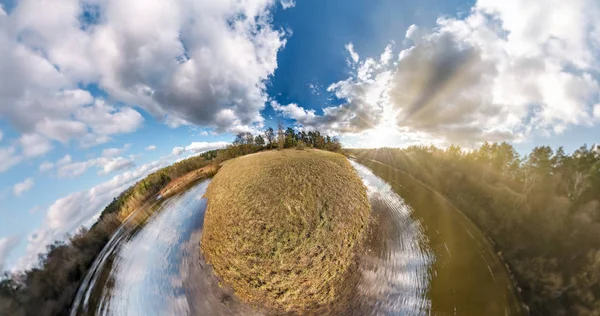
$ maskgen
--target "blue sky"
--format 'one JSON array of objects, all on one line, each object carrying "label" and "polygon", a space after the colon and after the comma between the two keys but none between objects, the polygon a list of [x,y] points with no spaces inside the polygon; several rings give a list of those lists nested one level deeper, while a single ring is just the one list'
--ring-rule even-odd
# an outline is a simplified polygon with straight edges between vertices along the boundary
[{"label": "blue sky", "polygon": [[149,0],[116,1],[92,0],[55,0],[52,5],[40,0],[0,1],[0,217],[0,264],[9,269],[29,267],[47,243],[92,222],[100,210],[118,193],[153,170],[202,151],[223,146],[239,131],[258,132],[281,121],[299,130],[317,129],[340,137],[346,146],[367,147],[433,144],[444,147],[454,142],[471,149],[486,141],[509,141],[523,154],[538,145],[564,146],[569,153],[584,143],[597,143],[600,132],[600,96],[599,92],[600,4],[594,0],[578,0],[563,4],[548,0],[464,1],[321,1],[317,0],[179,1]]}]

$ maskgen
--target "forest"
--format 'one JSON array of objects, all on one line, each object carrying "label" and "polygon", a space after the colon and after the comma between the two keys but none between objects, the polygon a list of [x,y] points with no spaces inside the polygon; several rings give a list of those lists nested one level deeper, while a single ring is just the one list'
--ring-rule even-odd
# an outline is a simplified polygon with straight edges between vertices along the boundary
[{"label": "forest", "polygon": [[484,143],[478,150],[466,151],[455,145],[444,149],[433,147],[414,146],[403,149],[386,148],[347,150],[356,157],[375,160],[406,172],[445,196],[487,234],[500,254],[508,264],[521,290],[521,295],[533,315],[597,315],[600,311],[600,148],[596,146],[589,147],[584,145],[569,155],[561,147],[555,150],[547,146],[539,146],[522,158],[509,143]]},{"label": "forest", "polygon": [[342,150],[338,138],[321,135],[319,131],[301,132],[296,133],[292,128],[285,128],[280,123],[277,129],[267,128],[262,135],[254,135],[247,132],[237,134],[232,144],[222,149],[208,151],[181,161],[152,173],[123,192],[104,208],[97,222],[88,229],[82,227],[65,241],[57,241],[47,246],[46,253],[39,255],[37,266],[25,271],[4,272],[0,279],[0,315],[18,316],[23,315],[67,315],[78,288],[94,260],[126,217],[155,195],[171,181],[188,173],[211,164],[217,166],[223,161],[262,150],[309,147],[334,151]]}]

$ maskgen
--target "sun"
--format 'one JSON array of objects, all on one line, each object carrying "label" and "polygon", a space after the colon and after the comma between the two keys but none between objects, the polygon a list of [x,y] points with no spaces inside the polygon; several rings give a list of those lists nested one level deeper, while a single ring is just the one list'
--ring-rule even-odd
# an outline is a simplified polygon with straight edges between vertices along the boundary
[{"label": "sun", "polygon": [[391,146],[396,142],[400,135],[400,132],[396,126],[391,124],[381,124],[370,130],[366,132],[366,137],[367,143],[367,147],[373,148]]}]

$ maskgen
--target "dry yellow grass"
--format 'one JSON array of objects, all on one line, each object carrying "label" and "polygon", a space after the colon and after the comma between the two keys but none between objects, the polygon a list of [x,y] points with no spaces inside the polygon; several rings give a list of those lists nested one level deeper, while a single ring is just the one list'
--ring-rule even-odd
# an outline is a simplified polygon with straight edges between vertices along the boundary
[{"label": "dry yellow grass", "polygon": [[363,184],[345,157],[339,154],[316,150],[294,150],[271,151],[235,159],[224,164],[209,186],[206,195],[208,202],[201,245],[204,256],[224,283],[232,287],[240,299],[282,312],[301,313],[315,311],[335,303],[347,291],[351,272],[355,266],[356,255],[365,239],[370,216],[370,207]]}]

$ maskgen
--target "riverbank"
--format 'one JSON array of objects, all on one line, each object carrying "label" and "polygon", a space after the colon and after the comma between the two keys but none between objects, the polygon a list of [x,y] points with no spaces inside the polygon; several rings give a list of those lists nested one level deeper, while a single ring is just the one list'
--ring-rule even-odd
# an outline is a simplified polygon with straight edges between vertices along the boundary
[{"label": "riverbank", "polygon": [[[510,159],[502,155],[512,148],[507,144],[486,144],[479,149],[469,152],[459,152],[456,148],[440,149],[433,147],[411,147],[406,149],[348,150],[357,157],[372,159],[406,173],[440,193],[457,207],[489,237],[497,255],[507,264],[507,268],[514,277],[519,296],[534,315],[587,315],[599,310],[598,299],[598,288],[593,286],[600,280],[597,270],[599,241],[598,217],[593,214],[600,214],[596,197],[592,196],[593,184],[583,182],[579,191],[572,189],[570,180],[578,177],[571,164],[565,166],[565,161],[586,165],[579,153],[562,157],[562,163],[543,170],[534,168],[536,159],[540,152],[533,152],[523,161],[517,156]],[[560,155],[543,161],[552,161]]]},{"label": "riverbank", "polygon": [[167,198],[172,196],[183,191],[190,185],[198,181],[206,179],[211,177],[215,175],[218,171],[220,167],[218,164],[212,164],[190,172],[182,176],[172,180],[162,189],[157,193],[163,198]]},{"label": "riverbank", "polygon": [[146,208],[139,217],[127,222],[134,226],[145,220],[155,209],[150,207],[160,191],[169,196],[182,191],[190,185],[205,177],[212,176],[217,166],[212,162],[199,155],[178,162],[170,166],[157,170],[139,181],[115,198],[102,212],[97,222],[88,229],[82,228],[66,242],[55,242],[48,248],[48,253],[40,255],[40,262],[37,268],[22,272],[2,281],[2,288],[11,288],[10,292],[0,293],[0,305],[3,311],[10,315],[67,315],[69,311],[80,285],[94,262],[114,234],[129,217],[141,208]]},{"label": "riverbank", "polygon": [[470,315],[524,315],[528,313],[523,305],[511,274],[487,237],[467,216],[453,205],[446,197],[408,173],[372,159],[354,156],[354,160],[369,168],[376,175],[383,179],[410,205],[414,219],[423,225],[423,230],[427,245],[433,252],[435,259],[431,267],[432,278],[427,296],[431,299],[431,314],[449,314],[454,313]]},{"label": "riverbank", "polygon": [[292,150],[272,151],[242,157],[226,162],[211,183],[207,191],[208,205],[201,245],[202,251],[208,263],[213,265],[215,272],[225,283],[233,288],[237,296],[244,301],[262,305],[280,312],[317,313],[343,304],[334,304],[353,292],[355,279],[349,277],[356,266],[357,253],[362,249],[370,219],[370,208],[362,182],[346,158],[342,155],[318,150]]}]

